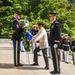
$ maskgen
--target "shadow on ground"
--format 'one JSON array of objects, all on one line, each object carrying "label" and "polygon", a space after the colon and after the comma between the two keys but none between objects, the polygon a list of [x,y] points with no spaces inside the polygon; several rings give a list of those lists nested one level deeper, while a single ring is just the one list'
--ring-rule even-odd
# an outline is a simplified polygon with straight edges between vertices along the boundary
[{"label": "shadow on ground", "polygon": [[14,65],[13,64],[1,63],[0,64],[0,69],[9,69],[14,68]]},{"label": "shadow on ground", "polygon": [[[16,67],[16,69],[23,70],[43,70],[45,69],[38,67],[40,66],[36,67],[38,66],[31,66],[28,64],[23,65],[25,66],[20,66]],[[14,65],[13,64],[1,63],[0,64],[0,69],[15,69]]]},{"label": "shadow on ground", "polygon": [[24,70],[44,70],[44,68],[40,68],[39,66],[31,66],[28,64],[26,64],[22,67],[17,67],[17,69]]}]

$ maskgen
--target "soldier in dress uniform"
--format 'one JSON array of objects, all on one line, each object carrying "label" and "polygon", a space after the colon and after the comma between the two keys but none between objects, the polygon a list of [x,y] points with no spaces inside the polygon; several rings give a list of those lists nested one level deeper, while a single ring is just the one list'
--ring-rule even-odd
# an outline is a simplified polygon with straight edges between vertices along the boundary
[{"label": "soldier in dress uniform", "polygon": [[12,22],[13,35],[12,36],[13,43],[14,55],[14,66],[22,66],[24,65],[20,63],[20,47],[21,35],[23,31],[23,29],[20,25],[19,23],[20,15],[20,14],[16,12],[15,14],[14,12],[14,20]]},{"label": "soldier in dress uniform", "polygon": [[61,37],[59,45],[60,55],[60,60],[63,61],[63,37],[64,33],[61,33]]},{"label": "soldier in dress uniform", "polygon": [[73,59],[72,57],[74,66],[75,64],[75,36],[74,38],[71,45],[72,54],[73,56],[72,55]]},{"label": "soldier in dress uniform", "polygon": [[58,21],[57,22],[56,17],[57,13],[53,13],[55,12],[51,13],[50,12],[49,18],[52,23],[50,27],[50,43],[52,55],[53,64],[54,70],[49,73],[53,74],[60,74],[60,67],[59,54],[58,46],[60,41],[60,25]]},{"label": "soldier in dress uniform", "polygon": [[69,60],[68,59],[70,46],[70,41],[68,37],[68,34],[64,34],[63,44],[64,56],[64,60],[68,65]]}]

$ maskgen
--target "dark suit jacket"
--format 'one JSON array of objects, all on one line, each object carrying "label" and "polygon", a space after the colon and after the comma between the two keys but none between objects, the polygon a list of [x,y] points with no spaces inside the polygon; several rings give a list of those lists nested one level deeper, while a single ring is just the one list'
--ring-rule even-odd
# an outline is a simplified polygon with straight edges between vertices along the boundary
[{"label": "dark suit jacket", "polygon": [[59,22],[56,21],[56,20],[51,24],[50,29],[50,45],[52,45],[57,42],[60,42],[60,27]]}]

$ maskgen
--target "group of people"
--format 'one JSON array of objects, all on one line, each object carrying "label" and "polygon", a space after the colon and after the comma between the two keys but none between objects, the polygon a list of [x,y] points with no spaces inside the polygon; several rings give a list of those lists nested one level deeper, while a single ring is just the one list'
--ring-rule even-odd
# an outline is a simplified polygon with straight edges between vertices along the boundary
[{"label": "group of people", "polygon": [[75,66],[75,56],[74,51],[75,53],[75,46],[74,48],[75,44],[75,37],[73,37],[73,41],[71,42],[69,39],[69,38],[68,34],[66,34],[62,33],[61,35],[61,39],[59,44],[60,56],[60,60],[66,62],[68,65],[69,61],[69,50],[71,52],[72,50],[72,57],[73,63]]},{"label": "group of people", "polygon": [[[64,39],[63,39],[61,34],[60,36],[60,25],[58,21],[56,19],[56,15],[58,14],[53,12],[49,14],[49,18],[51,22],[52,22],[50,26],[50,29],[49,38],[46,31],[44,27],[44,23],[42,22],[38,22],[37,25],[37,31],[35,26],[34,29],[32,33],[33,36],[31,40],[30,39],[30,44],[32,44],[33,52],[34,55],[33,60],[34,63],[30,65],[33,66],[38,66],[38,52],[41,51],[42,51],[45,63],[45,68],[43,68],[47,70],[49,69],[49,65],[48,54],[49,53],[53,56],[51,56],[52,58],[54,70],[49,73],[54,74],[58,74],[62,73],[60,71],[60,60],[63,60],[62,53],[64,49],[64,56],[65,62],[69,63],[68,62],[68,60],[66,56],[68,56],[68,52],[67,52],[69,49],[70,42],[68,38],[67,38],[65,34]],[[24,65],[20,63],[20,47],[21,35],[23,31],[24,28],[22,28],[19,22],[20,16],[20,14],[16,12],[15,14],[14,12],[14,19],[12,23],[13,34],[12,38],[13,42],[14,54],[14,66],[22,66]],[[71,46],[72,50],[74,50],[75,44],[73,41]],[[35,47],[34,49],[34,45],[36,45]],[[48,50],[51,49],[51,51]],[[59,51],[60,48],[60,53]],[[39,46],[38,44],[39,42]],[[74,54],[75,56],[75,53]]]}]

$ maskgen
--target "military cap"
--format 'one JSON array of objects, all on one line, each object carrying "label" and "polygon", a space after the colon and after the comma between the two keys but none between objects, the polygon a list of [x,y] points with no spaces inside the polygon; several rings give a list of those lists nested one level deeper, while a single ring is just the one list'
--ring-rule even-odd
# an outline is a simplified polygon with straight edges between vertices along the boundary
[{"label": "military cap", "polygon": [[57,15],[57,13],[55,12],[51,12],[48,14],[53,15]]},{"label": "military cap", "polygon": [[68,36],[68,34],[64,34],[64,36]]},{"label": "military cap", "polygon": [[61,36],[65,35],[63,34],[65,33],[61,33]]},{"label": "military cap", "polygon": [[50,12],[49,15],[50,18],[52,15],[55,16],[58,14],[55,12]]},{"label": "military cap", "polygon": [[57,15],[57,13],[55,12],[50,12],[50,14]]}]

